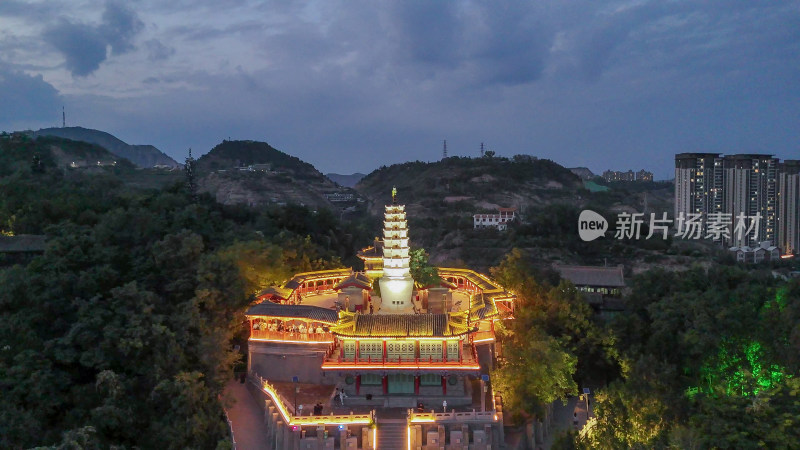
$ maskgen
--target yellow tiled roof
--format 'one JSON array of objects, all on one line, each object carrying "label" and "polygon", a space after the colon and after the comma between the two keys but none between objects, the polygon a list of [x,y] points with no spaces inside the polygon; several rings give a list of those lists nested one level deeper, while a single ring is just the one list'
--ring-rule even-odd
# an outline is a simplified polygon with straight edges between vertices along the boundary
[{"label": "yellow tiled roof", "polygon": [[337,325],[331,328],[331,332],[336,335],[346,337],[447,337],[463,335],[474,330],[467,324],[467,312],[443,314],[360,314],[341,311]]}]

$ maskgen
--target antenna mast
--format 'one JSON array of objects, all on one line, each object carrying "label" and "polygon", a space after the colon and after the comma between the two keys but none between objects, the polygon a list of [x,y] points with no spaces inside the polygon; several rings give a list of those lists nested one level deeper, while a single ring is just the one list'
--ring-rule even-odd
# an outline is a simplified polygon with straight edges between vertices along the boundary
[{"label": "antenna mast", "polygon": [[64,128],[66,127],[65,116],[65,112],[63,104],[62,107],[62,128]]},{"label": "antenna mast", "polygon": [[443,159],[445,159],[448,157],[447,154],[447,143],[445,139],[443,142]]},{"label": "antenna mast", "polygon": [[481,141],[480,152],[481,157],[485,156],[484,155],[484,143],[482,142]]}]

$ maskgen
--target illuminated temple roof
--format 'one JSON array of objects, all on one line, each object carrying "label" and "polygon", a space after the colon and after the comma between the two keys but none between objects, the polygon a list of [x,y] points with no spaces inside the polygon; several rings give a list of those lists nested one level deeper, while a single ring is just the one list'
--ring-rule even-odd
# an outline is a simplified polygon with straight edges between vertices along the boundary
[{"label": "illuminated temple roof", "polygon": [[291,296],[292,290],[280,287],[272,286],[261,291],[260,293],[256,296],[260,298],[265,297],[272,298],[287,299]]},{"label": "illuminated temple roof", "polygon": [[298,288],[304,282],[312,280],[321,279],[338,276],[348,276],[353,270],[345,267],[344,269],[336,269],[307,272],[295,274],[293,278],[284,285],[284,288],[292,291]]},{"label": "illuminated temple roof", "polygon": [[332,324],[336,323],[337,319],[337,313],[330,309],[307,305],[283,305],[266,301],[250,307],[245,314],[247,316],[260,316],[264,317],[292,319],[292,318],[305,319]]},{"label": "illuminated temple roof", "polygon": [[330,329],[333,334],[344,337],[448,337],[459,336],[474,331],[467,323],[467,312],[446,314],[388,314],[374,315],[353,313],[342,311],[339,315],[339,323]]},{"label": "illuminated temple roof", "polygon": [[491,296],[482,293],[472,296],[470,303],[470,308],[469,310],[472,320],[480,320],[492,317],[499,314],[497,307]]},{"label": "illuminated temple roof", "polygon": [[333,289],[338,290],[348,287],[356,287],[368,290],[372,290],[372,280],[368,276],[364,274],[359,272],[355,272],[346,278],[336,285]]}]

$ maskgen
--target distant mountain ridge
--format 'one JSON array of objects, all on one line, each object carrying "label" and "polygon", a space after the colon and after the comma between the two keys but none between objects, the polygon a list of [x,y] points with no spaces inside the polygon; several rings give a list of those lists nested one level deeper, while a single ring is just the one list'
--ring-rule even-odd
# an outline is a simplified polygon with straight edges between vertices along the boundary
[{"label": "distant mountain ridge", "polygon": [[370,201],[377,212],[391,200],[392,187],[396,187],[403,202],[411,209],[419,209],[418,214],[422,216],[430,215],[433,204],[454,203],[469,204],[474,212],[490,211],[499,207],[517,207],[523,209],[550,202],[554,199],[562,197],[571,197],[575,191],[583,187],[579,177],[555,162],[526,155],[517,155],[510,159],[501,157],[488,158],[451,157],[439,161],[428,163],[418,161],[382,167],[372,172],[359,181],[355,189]]},{"label": "distant mountain ridge", "polygon": [[272,171],[278,170],[289,173],[299,177],[316,178],[324,178],[323,174],[318,171],[314,166],[295,157],[278,150],[265,142],[249,140],[224,140],[197,160],[197,168],[201,171],[209,171],[227,170],[255,165],[268,165]]},{"label": "distant mountain ridge", "polygon": [[247,140],[233,141],[225,140],[210,151],[198,159],[196,165],[200,179],[199,184],[201,191],[209,192],[222,204],[245,204],[253,206],[271,204],[300,204],[316,208],[320,207],[333,208],[328,195],[341,192],[344,188],[338,186],[322,174],[312,165],[274,148],[265,142]]},{"label": "distant mountain ridge", "polygon": [[65,127],[61,128],[45,128],[34,132],[34,137],[45,136],[54,136],[94,144],[104,148],[114,155],[127,159],[138,167],[147,168],[160,165],[172,167],[181,166],[176,161],[152,145],[131,145],[104,131],[79,127]]},{"label": "distant mountain ridge", "polygon": [[359,172],[347,175],[334,173],[329,173],[325,174],[326,177],[338,184],[345,187],[354,188],[359,181],[367,175]]},{"label": "distant mountain ridge", "polygon": [[77,170],[83,173],[113,173],[119,175],[137,172],[134,164],[126,159],[113,154],[106,149],[96,144],[52,136],[45,135],[33,139],[27,134],[8,139],[0,139],[0,176],[7,175],[19,170],[32,170],[32,162],[35,156],[44,171],[56,168],[60,170],[67,169]]}]

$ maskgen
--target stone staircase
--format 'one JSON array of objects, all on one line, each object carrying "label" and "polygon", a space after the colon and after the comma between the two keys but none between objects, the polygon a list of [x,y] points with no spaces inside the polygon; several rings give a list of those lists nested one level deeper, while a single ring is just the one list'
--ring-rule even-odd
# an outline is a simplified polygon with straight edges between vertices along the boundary
[{"label": "stone staircase", "polygon": [[377,441],[379,450],[402,450],[407,448],[407,433],[406,426],[407,423],[405,419],[379,419],[377,422]]}]

